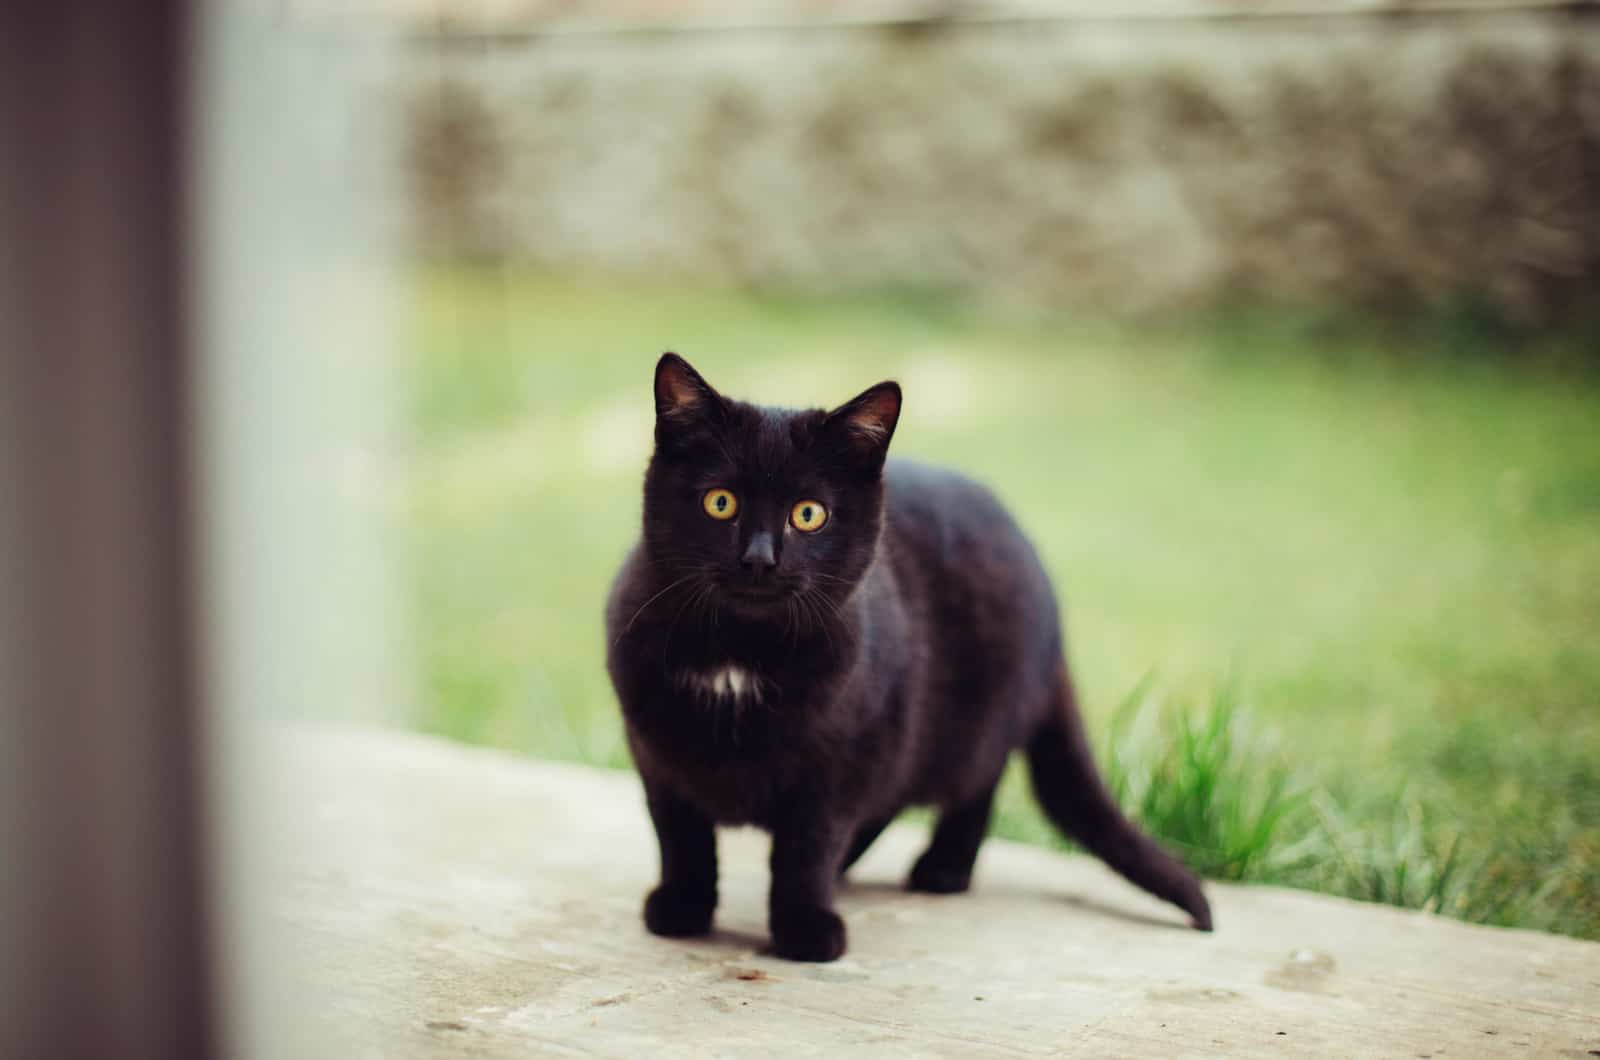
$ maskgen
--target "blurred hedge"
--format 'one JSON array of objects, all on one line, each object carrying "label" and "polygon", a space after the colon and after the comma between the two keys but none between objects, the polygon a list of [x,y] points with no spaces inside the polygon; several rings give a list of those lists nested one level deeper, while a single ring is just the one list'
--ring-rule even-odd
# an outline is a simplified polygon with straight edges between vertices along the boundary
[{"label": "blurred hedge", "polygon": [[1530,331],[1594,319],[1600,282],[1600,20],[1580,13],[1530,10],[1425,16],[1062,21],[816,30],[415,37],[416,61],[404,65],[412,237],[422,254],[509,258],[562,269],[619,271],[821,290],[915,287],[1052,309],[1161,314],[1258,301],[1397,314],[1470,311]]}]

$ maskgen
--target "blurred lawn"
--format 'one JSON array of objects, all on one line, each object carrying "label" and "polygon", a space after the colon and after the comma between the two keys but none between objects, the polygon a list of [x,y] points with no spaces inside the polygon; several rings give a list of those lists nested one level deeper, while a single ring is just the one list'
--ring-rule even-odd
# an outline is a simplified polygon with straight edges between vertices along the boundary
[{"label": "blurred lawn", "polygon": [[[1266,857],[1221,874],[1287,882],[1600,939],[1600,388],[1587,379],[1424,348],[1380,351],[1360,332],[1319,329],[1270,318],[1134,331],[1072,322],[1002,322],[906,296],[830,302],[560,281],[513,272],[429,271],[417,283],[410,322],[412,478],[408,504],[422,688],[417,723],[450,738],[619,767],[628,762],[604,669],[600,611],[610,577],[638,529],[640,480],[651,436],[651,366],[662,349],[681,351],[727,394],[778,405],[834,404],[882,377],[899,378],[908,398],[893,450],[961,468],[992,485],[1034,537],[1065,601],[1072,659],[1097,733],[1136,686],[1161,703],[1128,753],[1161,757],[1185,712],[1218,709],[1253,734],[1225,760],[1243,783],[1282,773],[1296,794]],[[1050,834],[1012,777],[996,831],[1047,842]],[[1417,888],[1425,867],[1456,882]]]}]

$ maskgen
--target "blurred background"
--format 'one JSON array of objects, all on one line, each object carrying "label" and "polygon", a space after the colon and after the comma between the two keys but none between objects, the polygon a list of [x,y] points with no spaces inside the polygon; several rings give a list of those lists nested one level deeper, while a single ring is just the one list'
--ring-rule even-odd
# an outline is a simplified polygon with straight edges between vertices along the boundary
[{"label": "blurred background", "polygon": [[[1458,916],[1600,938],[1600,51],[1594,4],[1176,0],[1158,3],[673,3],[374,3],[286,16],[380,25],[399,43],[380,95],[394,120],[392,244],[405,289],[393,319],[402,379],[403,486],[396,510],[418,679],[405,723],[458,740],[620,768],[628,761],[602,659],[600,612],[609,579],[638,531],[640,481],[651,438],[650,370],[661,350],[683,352],[724,392],[771,405],[832,405],[883,377],[900,379],[907,399],[895,452],[956,466],[992,485],[1035,539],[1066,603],[1071,657],[1116,790],[1147,826],[1213,877],[1284,883]],[[1011,776],[995,831],[1031,841],[1058,842]]]}]

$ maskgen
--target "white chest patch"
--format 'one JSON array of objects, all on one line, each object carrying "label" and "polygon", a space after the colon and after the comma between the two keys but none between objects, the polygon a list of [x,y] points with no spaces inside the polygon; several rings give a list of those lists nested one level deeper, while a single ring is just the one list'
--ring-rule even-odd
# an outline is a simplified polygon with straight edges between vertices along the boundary
[{"label": "white chest patch", "polygon": [[761,683],[757,676],[744,668],[730,664],[708,671],[685,671],[682,676],[685,685],[710,697],[738,699],[748,698],[758,702],[761,698]]}]

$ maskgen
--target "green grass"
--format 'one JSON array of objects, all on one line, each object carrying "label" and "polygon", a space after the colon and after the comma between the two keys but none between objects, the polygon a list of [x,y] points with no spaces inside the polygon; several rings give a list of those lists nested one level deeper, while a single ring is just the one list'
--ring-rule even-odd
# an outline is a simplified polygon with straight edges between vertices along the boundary
[{"label": "green grass", "polygon": [[[1066,603],[1072,660],[1111,781],[1132,813],[1211,876],[1285,883],[1496,923],[1600,936],[1600,385],[1566,368],[1560,344],[1515,368],[1485,355],[1455,356],[1444,333],[1399,350],[1360,327],[1314,328],[1268,313],[1133,330],[1090,321],[997,319],[911,297],[824,301],[558,280],[513,272],[430,271],[417,282],[406,338],[411,367],[409,527],[421,686],[417,724],[457,739],[619,767],[628,761],[603,667],[600,608],[609,578],[638,529],[640,476],[650,440],[650,368],[662,348],[682,351],[718,386],[740,397],[787,405],[835,403],[883,377],[900,378],[908,398],[894,450],[962,468],[994,486],[1036,541]],[[1056,842],[1015,774],[1005,784],[995,830],[1022,839]]]}]

